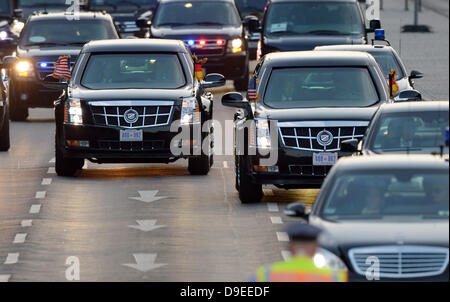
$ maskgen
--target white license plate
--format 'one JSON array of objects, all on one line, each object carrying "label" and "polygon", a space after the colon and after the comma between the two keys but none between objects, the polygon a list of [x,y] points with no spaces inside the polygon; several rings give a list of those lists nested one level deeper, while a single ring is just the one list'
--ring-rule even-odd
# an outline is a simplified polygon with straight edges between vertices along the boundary
[{"label": "white license plate", "polygon": [[316,166],[333,166],[338,160],[338,153],[329,153],[323,152],[325,153],[314,153],[313,156],[313,165]]},{"label": "white license plate", "polygon": [[120,141],[127,142],[136,142],[143,141],[143,131],[141,130],[121,130],[120,133]]}]

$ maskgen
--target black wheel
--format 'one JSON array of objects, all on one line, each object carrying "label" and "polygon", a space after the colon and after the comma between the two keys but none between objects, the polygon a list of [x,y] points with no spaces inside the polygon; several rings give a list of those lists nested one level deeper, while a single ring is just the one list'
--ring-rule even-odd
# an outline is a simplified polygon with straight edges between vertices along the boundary
[{"label": "black wheel", "polygon": [[248,174],[247,162],[244,156],[239,156],[239,162],[237,172],[238,172],[237,177],[237,181],[236,185],[239,189],[239,198],[243,204],[255,203],[260,202],[263,197],[262,185],[252,183]]},{"label": "black wheel", "polygon": [[58,143],[58,130],[57,132],[55,146],[55,169],[58,176],[63,176],[70,177],[74,176],[80,170],[81,170],[84,165],[84,159],[74,158],[69,158],[64,156]]},{"label": "black wheel", "polygon": [[10,148],[10,139],[9,122],[8,113],[7,111],[5,118],[2,128],[0,130],[0,151],[5,152],[3,151],[8,151]]},{"label": "black wheel", "polygon": [[14,121],[23,121],[27,119],[28,115],[28,108],[22,104],[18,97],[17,97],[13,81],[10,81],[9,84],[8,92],[9,108],[9,115],[11,120]]},{"label": "black wheel", "polygon": [[245,73],[244,77],[240,79],[234,81],[234,85],[236,90],[239,91],[246,91],[248,90],[249,80],[249,74],[248,69]]},{"label": "black wheel", "polygon": [[200,155],[202,156],[198,156],[189,158],[188,163],[188,169],[191,175],[206,175],[209,173],[210,169],[210,157],[206,155]]}]

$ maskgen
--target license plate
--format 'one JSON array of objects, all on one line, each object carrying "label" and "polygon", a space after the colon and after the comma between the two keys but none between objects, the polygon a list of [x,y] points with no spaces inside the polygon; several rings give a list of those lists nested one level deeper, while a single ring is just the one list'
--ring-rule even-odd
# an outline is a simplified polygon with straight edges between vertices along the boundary
[{"label": "license plate", "polygon": [[120,133],[120,141],[127,142],[132,142],[143,141],[143,131],[141,130],[121,130]]},{"label": "license plate", "polygon": [[338,153],[328,153],[324,152],[326,153],[314,153],[313,156],[313,165],[316,166],[333,166],[338,160]]}]

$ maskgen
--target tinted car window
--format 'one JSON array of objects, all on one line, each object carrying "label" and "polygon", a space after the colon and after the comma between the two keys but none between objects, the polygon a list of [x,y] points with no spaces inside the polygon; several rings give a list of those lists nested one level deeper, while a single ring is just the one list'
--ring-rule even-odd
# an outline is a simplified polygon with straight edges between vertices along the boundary
[{"label": "tinted car window", "polygon": [[117,34],[110,22],[103,20],[79,20],[75,22],[64,19],[60,19],[56,20],[39,20],[29,22],[26,27],[20,44],[22,48],[28,45],[51,43],[62,44],[83,44],[94,40],[113,39],[118,38]]},{"label": "tinted car window", "polygon": [[109,7],[124,9],[122,8],[130,7],[135,9],[137,5],[141,7],[153,7],[157,4],[157,0],[130,0],[126,1],[120,0],[89,0],[89,3],[90,7],[104,7],[111,8]]},{"label": "tinted car window", "polygon": [[265,35],[290,34],[343,34],[347,35],[352,34],[362,34],[364,31],[364,25],[358,7],[356,3],[333,2],[300,2],[276,3],[270,5],[267,14],[265,24]]},{"label": "tinted car window", "polygon": [[177,2],[161,4],[156,14],[154,22],[154,26],[177,25],[191,25],[195,24],[206,25],[223,25],[236,26],[240,25],[240,18],[234,6],[230,3],[226,2],[204,1],[199,2],[197,1],[192,3],[186,2]]},{"label": "tinted car window", "polygon": [[0,3],[0,16],[9,16],[11,12],[10,10],[9,1],[3,1],[1,2]]},{"label": "tinted car window", "polygon": [[270,107],[279,109],[292,108],[334,107],[364,107],[372,105],[378,102],[379,100],[373,81],[367,69],[363,68],[354,68],[333,67],[329,68],[288,68],[274,69],[271,74],[264,98],[264,103]]},{"label": "tinted car window", "polygon": [[389,79],[389,73],[393,71],[394,69],[397,71],[397,75],[396,79],[398,80],[403,78],[406,76],[404,73],[397,60],[392,53],[382,53],[375,52],[370,54],[375,58],[377,62],[380,66],[386,79]]},{"label": "tinted car window", "polygon": [[338,177],[321,209],[321,217],[333,220],[379,218],[390,215],[399,216],[423,216],[423,218],[436,218],[449,219],[449,177],[448,172],[428,171],[412,171],[388,171],[377,174],[368,173],[349,175],[342,175]]},{"label": "tinted car window", "polygon": [[19,0],[18,2],[18,6],[21,7],[42,7],[46,5],[49,6],[68,6],[70,5],[66,4],[66,0]]},{"label": "tinted car window", "polygon": [[146,89],[174,89],[184,86],[185,82],[184,74],[177,55],[173,54],[125,54],[95,54],[91,55],[84,73],[81,83],[84,86],[91,89],[125,89],[129,88]]},{"label": "tinted car window", "polygon": [[238,9],[241,13],[241,14],[254,13],[259,12],[263,12],[265,7],[267,3],[267,0],[235,0],[235,3]]},{"label": "tinted car window", "polygon": [[416,112],[385,114],[381,116],[374,130],[376,134],[370,143],[371,149],[378,153],[410,149],[434,148],[438,147],[445,142],[445,135],[449,122],[448,111],[427,111],[425,112]]}]

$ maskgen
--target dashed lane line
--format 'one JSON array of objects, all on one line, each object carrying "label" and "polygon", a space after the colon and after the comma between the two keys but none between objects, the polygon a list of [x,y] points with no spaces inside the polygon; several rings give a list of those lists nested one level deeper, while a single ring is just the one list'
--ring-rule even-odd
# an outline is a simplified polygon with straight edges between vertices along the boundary
[{"label": "dashed lane line", "polygon": [[290,251],[285,250],[284,249],[281,253],[283,260],[286,261],[290,260],[292,257],[292,255]]},{"label": "dashed lane line", "polygon": [[35,198],[36,199],[45,199],[46,195],[46,191],[38,191],[37,193],[36,191]]},{"label": "dashed lane line", "polygon": [[43,178],[41,185],[46,186],[51,185],[52,181],[52,178]]},{"label": "dashed lane line", "polygon": [[19,255],[21,254],[18,253],[9,253],[7,256],[7,258],[4,263],[6,265],[15,264],[17,263],[19,259]]},{"label": "dashed lane line", "polygon": [[268,203],[267,205],[269,213],[270,212],[279,212],[279,208],[277,203]]},{"label": "dashed lane line", "polygon": [[0,282],[9,282],[9,280],[11,277],[11,275],[0,275]]},{"label": "dashed lane line", "polygon": [[31,227],[32,225],[32,220],[22,220],[21,222],[21,226],[24,227]]},{"label": "dashed lane line", "polygon": [[270,219],[273,225],[274,224],[283,224],[282,218],[280,217],[270,217]]},{"label": "dashed lane line", "polygon": [[57,159],[53,158],[48,162],[50,163],[54,163],[57,161],[55,160]]},{"label": "dashed lane line", "polygon": [[29,213],[32,214],[38,214],[40,212],[41,208],[41,204],[33,204],[30,208],[30,209]]},{"label": "dashed lane line", "polygon": [[56,174],[55,167],[49,167],[48,172],[47,170],[47,174]]},{"label": "dashed lane line", "polygon": [[26,239],[27,235],[26,233],[17,233],[15,237],[13,243],[16,244],[24,243]]},{"label": "dashed lane line", "polygon": [[285,232],[279,232],[275,233],[277,234],[278,241],[283,242],[289,242],[289,238],[287,233]]},{"label": "dashed lane line", "polygon": [[272,189],[263,189],[264,195],[267,196],[274,196],[274,193]]}]

